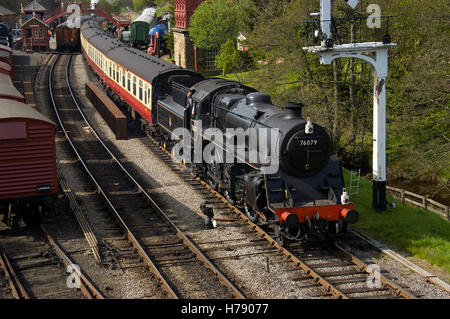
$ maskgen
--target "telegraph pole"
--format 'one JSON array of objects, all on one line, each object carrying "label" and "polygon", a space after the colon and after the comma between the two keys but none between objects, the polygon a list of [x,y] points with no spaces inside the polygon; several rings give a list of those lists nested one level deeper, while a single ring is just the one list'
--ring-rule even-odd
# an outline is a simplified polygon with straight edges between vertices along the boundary
[{"label": "telegraph pole", "polygon": [[[302,48],[318,55],[322,64],[331,64],[334,59],[341,58],[358,58],[363,60],[370,64],[372,68],[374,76],[373,101],[373,208],[380,210],[386,210],[386,83],[388,72],[388,50],[397,44],[390,42],[388,38],[380,42],[369,42],[340,44],[338,45],[334,44],[331,33],[332,27],[332,0],[320,0],[321,11],[320,14],[320,32],[315,33],[322,36],[321,46],[313,46]],[[354,9],[357,5],[359,0],[345,0]]]}]

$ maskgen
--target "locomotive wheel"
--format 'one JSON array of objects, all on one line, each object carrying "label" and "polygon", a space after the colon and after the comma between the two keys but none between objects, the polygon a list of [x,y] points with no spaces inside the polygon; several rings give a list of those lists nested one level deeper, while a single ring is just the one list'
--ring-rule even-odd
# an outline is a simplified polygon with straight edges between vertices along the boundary
[{"label": "locomotive wheel", "polygon": [[342,233],[347,233],[348,229],[348,223],[345,221],[343,221],[341,232]]},{"label": "locomotive wheel", "polygon": [[282,247],[286,247],[287,245],[287,239],[286,239],[281,235],[277,237],[276,236],[275,241]]},{"label": "locomotive wheel", "polygon": [[278,223],[274,225],[274,238],[277,243],[281,246],[283,247],[287,247],[289,242],[289,240],[283,236],[282,231]]},{"label": "locomotive wheel", "polygon": [[245,205],[245,211],[247,216],[251,222],[255,223],[257,221],[258,217],[257,213],[253,211],[253,209],[247,205]]},{"label": "locomotive wheel", "polygon": [[234,201],[231,197],[228,191],[225,191],[224,194],[225,197],[228,201],[229,202],[233,205],[234,203]]},{"label": "locomotive wheel", "polygon": [[213,179],[212,178],[208,178],[208,182],[211,187],[215,190],[217,190],[218,186],[217,182]]}]

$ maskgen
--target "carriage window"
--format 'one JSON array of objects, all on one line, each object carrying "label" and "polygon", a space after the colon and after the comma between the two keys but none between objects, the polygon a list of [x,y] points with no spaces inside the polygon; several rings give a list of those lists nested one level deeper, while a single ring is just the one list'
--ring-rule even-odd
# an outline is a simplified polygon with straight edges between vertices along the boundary
[{"label": "carriage window", "polygon": [[130,87],[131,84],[130,75],[128,72],[127,77],[128,79],[127,80],[128,84],[127,82],[127,89],[130,93],[131,89],[131,85]]},{"label": "carriage window", "polygon": [[133,95],[136,96],[136,89],[137,87],[136,82],[136,78],[137,77],[133,76]]},{"label": "carriage window", "polygon": [[148,89],[148,103],[150,107],[151,105],[151,89]]},{"label": "carriage window", "polygon": [[140,79],[139,84],[139,100],[141,100],[142,102],[143,98],[143,91],[142,82]]},{"label": "carriage window", "polygon": [[147,93],[148,89],[148,86],[145,82],[144,85],[144,96],[145,100],[144,102],[147,106],[148,101],[148,97]]}]

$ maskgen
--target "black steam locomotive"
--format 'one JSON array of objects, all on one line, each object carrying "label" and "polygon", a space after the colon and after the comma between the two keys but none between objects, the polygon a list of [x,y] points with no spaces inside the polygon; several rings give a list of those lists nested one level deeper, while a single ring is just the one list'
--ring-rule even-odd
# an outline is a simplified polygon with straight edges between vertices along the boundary
[{"label": "black steam locomotive", "polygon": [[[184,69],[123,45],[100,30],[98,21],[94,19],[83,24],[81,31],[81,40],[83,52],[88,62],[114,100],[130,110],[134,118],[139,118],[144,127],[168,149],[172,149],[174,157],[179,158],[190,168],[226,196],[229,201],[243,208],[251,220],[273,228],[280,244],[307,239],[313,235],[321,237],[345,232],[349,223],[357,222],[358,216],[345,191],[341,164],[332,154],[332,143],[330,135],[325,128],[302,117],[302,103],[288,103],[281,107],[273,105],[269,96],[237,82],[214,78],[206,79],[198,73]],[[240,130],[246,133],[242,137],[235,133]],[[190,134],[180,134],[180,130]]]},{"label": "black steam locomotive", "polygon": [[[281,107],[272,104],[270,96],[236,82],[219,79],[206,79],[188,88],[174,82],[169,93],[157,103],[157,127],[153,126],[156,137],[165,143],[166,147],[171,148],[178,143],[177,128],[183,127],[189,130],[191,139],[183,142],[189,146],[181,150],[191,150],[190,157],[183,154],[172,154],[181,158],[195,159],[195,144],[201,145],[202,156],[213,149],[212,160],[199,163],[194,161],[189,166],[213,186],[223,192],[229,201],[244,208],[249,218],[253,221],[263,225],[272,225],[279,242],[284,244],[290,241],[304,240],[313,235],[321,237],[346,232],[347,224],[357,222],[358,216],[345,191],[341,164],[332,154],[332,142],[329,134],[325,128],[302,117],[302,103],[288,103]],[[271,154],[278,159],[279,169],[275,171],[267,169],[267,163],[263,163],[260,158],[255,162],[249,161],[249,152],[258,151],[256,147],[264,149],[264,154]],[[229,128],[239,128],[246,132],[253,128],[257,135],[263,128],[268,130],[265,138],[258,136],[252,141],[248,133],[240,143],[236,141],[236,135],[226,136]],[[205,133],[205,130],[215,128],[224,133],[221,142]],[[192,92],[193,101],[192,106],[184,108],[187,91]],[[231,154],[233,161],[225,161],[226,156]],[[244,152],[239,155],[237,150],[240,146]],[[199,130],[197,122],[201,124],[201,132]],[[278,139],[273,138],[273,134],[277,134]],[[178,111],[184,109],[183,115]],[[171,121],[177,117],[179,121]],[[179,152],[180,147],[173,151]]]}]

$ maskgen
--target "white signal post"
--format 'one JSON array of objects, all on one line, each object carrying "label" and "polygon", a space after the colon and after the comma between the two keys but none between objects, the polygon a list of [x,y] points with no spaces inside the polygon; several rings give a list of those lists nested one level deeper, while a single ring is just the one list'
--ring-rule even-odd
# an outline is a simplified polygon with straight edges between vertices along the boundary
[{"label": "white signal post", "polygon": [[[303,49],[318,55],[322,64],[331,64],[334,59],[341,58],[358,58],[367,62],[371,65],[374,75],[373,120],[373,207],[378,210],[384,210],[386,207],[386,81],[388,73],[388,49],[396,45],[395,43],[372,42],[356,43],[334,45],[331,40],[332,4],[330,0],[320,0],[321,5],[320,22],[323,39],[321,46],[304,47]],[[354,8],[357,4],[357,0],[346,0],[348,4]]]},{"label": "white signal post", "polygon": [[321,30],[324,38],[322,44],[323,47],[326,47],[326,40],[330,38],[331,28],[331,22],[332,14],[331,16],[332,9],[332,5],[330,0],[321,0],[321,9],[320,16]]}]

